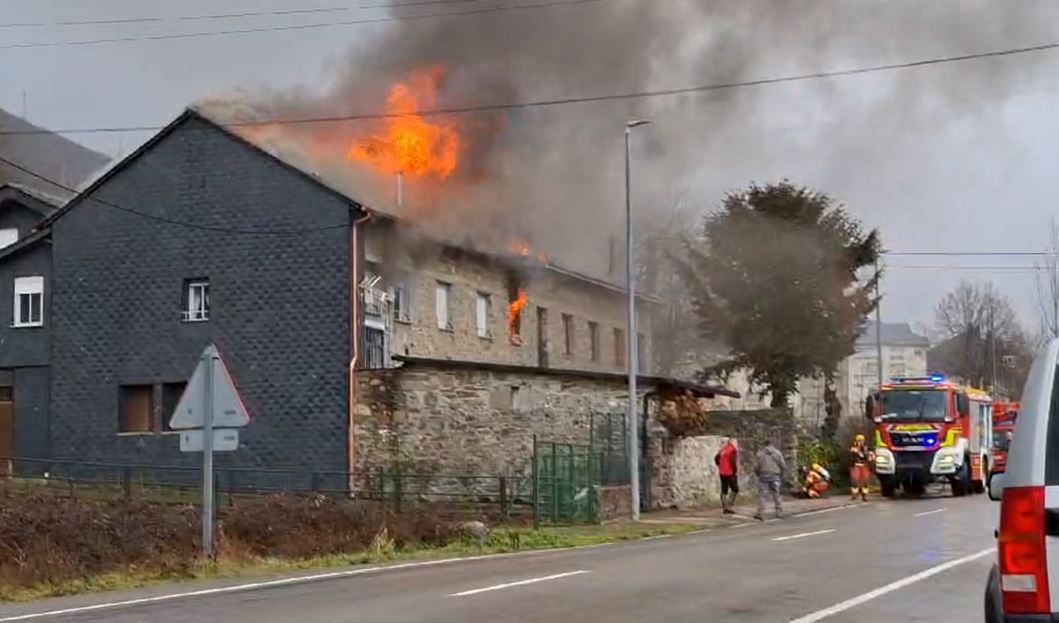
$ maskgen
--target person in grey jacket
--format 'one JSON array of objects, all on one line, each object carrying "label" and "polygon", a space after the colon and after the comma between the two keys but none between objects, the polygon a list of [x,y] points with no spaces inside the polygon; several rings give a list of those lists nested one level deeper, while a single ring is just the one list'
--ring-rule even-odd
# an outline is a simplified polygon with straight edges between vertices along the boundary
[{"label": "person in grey jacket", "polygon": [[770,438],[757,453],[755,471],[759,484],[757,511],[754,518],[760,521],[764,521],[764,514],[767,498],[771,496],[775,507],[776,517],[780,518],[782,513],[781,496],[781,484],[787,469],[785,458]]}]

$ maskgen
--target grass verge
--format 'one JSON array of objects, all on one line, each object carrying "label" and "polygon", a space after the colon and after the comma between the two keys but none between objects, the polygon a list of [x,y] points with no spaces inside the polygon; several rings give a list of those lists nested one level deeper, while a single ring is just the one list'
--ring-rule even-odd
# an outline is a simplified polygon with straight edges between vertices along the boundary
[{"label": "grass verge", "polygon": [[241,557],[221,557],[216,560],[198,563],[188,570],[169,572],[157,570],[133,569],[99,574],[84,578],[28,587],[11,587],[0,584],[0,602],[22,602],[51,597],[137,588],[168,582],[265,576],[314,570],[340,568],[355,565],[417,560],[428,560],[513,552],[567,548],[636,540],[656,536],[685,534],[703,529],[700,525],[678,524],[646,524],[630,522],[617,522],[600,526],[578,526],[532,529],[499,527],[491,531],[484,544],[469,536],[440,547],[397,548],[384,530],[378,534],[367,550],[302,559]]}]

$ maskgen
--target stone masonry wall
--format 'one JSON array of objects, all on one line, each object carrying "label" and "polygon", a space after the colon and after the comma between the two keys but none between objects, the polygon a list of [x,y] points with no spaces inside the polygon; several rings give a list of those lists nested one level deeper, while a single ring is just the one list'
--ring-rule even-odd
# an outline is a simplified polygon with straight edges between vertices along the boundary
[{"label": "stone masonry wall", "polygon": [[533,372],[503,372],[481,369],[453,369],[417,364],[402,368],[358,372],[354,430],[356,449],[355,463],[362,468],[387,464],[397,460],[422,473],[445,473],[526,475],[530,472],[534,434],[542,440],[587,444],[593,420],[608,413],[621,412],[626,391],[619,380],[598,380]]},{"label": "stone masonry wall", "polygon": [[[615,328],[624,331],[626,323],[626,300],[624,292],[549,269],[535,260],[502,262],[474,254],[445,251],[441,246],[424,243],[413,244],[384,226],[375,226],[366,235],[375,239],[365,244],[367,260],[377,264],[388,287],[399,281],[410,285],[410,311],[404,319],[395,319],[392,313],[385,314],[390,354],[535,366],[541,365],[538,344],[541,323],[539,309],[543,309],[548,368],[619,372],[624,370],[624,342],[616,343]],[[513,275],[529,297],[521,318],[521,340],[510,340],[507,317],[510,281]],[[437,328],[436,289],[439,282],[449,284],[450,330]],[[490,297],[489,336],[478,336],[476,307],[479,292]],[[647,351],[641,359],[650,362],[650,316],[656,304],[641,301],[637,325],[645,336]],[[595,323],[598,334],[596,357],[592,355],[589,322]],[[566,352],[564,314],[572,321],[570,352]],[[616,357],[616,349],[622,349],[621,359]],[[646,364],[645,372],[651,373],[651,366]]]},{"label": "stone masonry wall", "polygon": [[770,437],[778,442],[787,460],[790,477],[795,473],[798,442],[800,429],[791,411],[782,409],[764,409],[753,411],[709,411],[709,426],[713,435],[680,439],[670,436],[660,427],[652,427],[649,432],[648,459],[651,469],[652,487],[650,493],[650,503],[653,508],[682,508],[719,502],[719,479],[713,459],[724,438],[734,437],[738,440],[740,451],[739,482],[742,496],[753,496],[758,484],[753,474],[756,453]]}]

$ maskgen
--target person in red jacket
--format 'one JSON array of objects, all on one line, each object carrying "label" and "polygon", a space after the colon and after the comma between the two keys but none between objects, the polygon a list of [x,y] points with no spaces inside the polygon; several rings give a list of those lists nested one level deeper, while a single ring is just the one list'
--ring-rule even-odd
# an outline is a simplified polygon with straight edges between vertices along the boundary
[{"label": "person in red jacket", "polygon": [[738,444],[735,438],[729,438],[714,458],[716,463],[721,483],[721,500],[723,512],[727,514],[733,514],[734,503],[739,492],[738,479]]}]

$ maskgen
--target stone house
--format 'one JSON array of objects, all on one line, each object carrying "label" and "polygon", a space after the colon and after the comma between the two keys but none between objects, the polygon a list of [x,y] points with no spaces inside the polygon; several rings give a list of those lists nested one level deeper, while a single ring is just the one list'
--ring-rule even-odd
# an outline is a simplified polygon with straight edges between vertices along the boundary
[{"label": "stone house", "polygon": [[[217,344],[252,417],[236,451],[218,456],[219,467],[286,468],[343,474],[392,458],[393,423],[398,424],[404,450],[499,471],[501,459],[517,464],[534,434],[573,439],[591,414],[625,410],[624,293],[620,286],[514,252],[473,249],[422,236],[407,245],[411,225],[388,213],[362,205],[352,193],[189,109],[40,223],[28,239],[50,252],[39,335],[48,336],[39,365],[50,371],[35,422],[45,441],[15,444],[14,455],[192,466],[198,458],[179,452],[179,440],[167,423],[204,346]],[[639,335],[644,395],[671,382],[651,374],[650,315],[662,301],[641,295]],[[508,321],[509,305],[523,302],[517,321]],[[15,270],[14,254],[0,261],[5,270]],[[695,387],[704,395],[727,393],[724,389]],[[481,428],[486,423],[503,434],[490,436]]]}]

